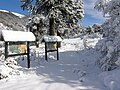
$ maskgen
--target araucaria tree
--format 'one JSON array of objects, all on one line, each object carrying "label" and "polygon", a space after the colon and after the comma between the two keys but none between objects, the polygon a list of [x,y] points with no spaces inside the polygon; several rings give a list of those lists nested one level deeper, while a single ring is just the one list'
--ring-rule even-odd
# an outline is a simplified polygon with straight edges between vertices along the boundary
[{"label": "araucaria tree", "polygon": [[104,16],[108,18],[104,24],[103,25],[102,24],[104,33],[103,37],[103,41],[102,39],[98,44],[99,46],[99,50],[101,50],[102,56],[98,62],[99,66],[104,70],[109,70],[107,71],[117,68],[119,65],[120,67],[120,0],[98,0],[98,2],[96,4],[95,8],[98,10],[103,12]]},{"label": "araucaria tree", "polygon": [[84,17],[83,2],[82,0],[21,0],[22,4],[21,6],[23,9],[24,11],[25,9],[28,10],[31,14],[32,15],[39,15],[37,14],[44,16],[49,22],[49,35],[53,35],[58,31],[54,31],[59,29],[60,30],[62,28],[70,28],[75,26],[73,25],[77,25],[79,19],[83,18]]}]

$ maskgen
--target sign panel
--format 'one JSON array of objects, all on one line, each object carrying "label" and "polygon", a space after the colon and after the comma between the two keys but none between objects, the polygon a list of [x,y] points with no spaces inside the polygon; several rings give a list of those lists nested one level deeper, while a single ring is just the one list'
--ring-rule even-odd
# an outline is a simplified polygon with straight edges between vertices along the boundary
[{"label": "sign panel", "polygon": [[16,53],[17,54],[26,53],[26,51],[27,47],[25,43],[20,44],[22,43],[16,43],[18,44],[14,43],[16,44],[11,43],[13,44],[9,44],[9,53]]},{"label": "sign panel", "polygon": [[19,51],[17,45],[10,45],[9,48],[9,53],[19,53]]},{"label": "sign panel", "polygon": [[47,45],[47,50],[56,50],[57,49],[56,42],[48,42]]},{"label": "sign panel", "polygon": [[19,44],[18,47],[19,52],[22,53],[26,53],[26,45],[24,44]]}]

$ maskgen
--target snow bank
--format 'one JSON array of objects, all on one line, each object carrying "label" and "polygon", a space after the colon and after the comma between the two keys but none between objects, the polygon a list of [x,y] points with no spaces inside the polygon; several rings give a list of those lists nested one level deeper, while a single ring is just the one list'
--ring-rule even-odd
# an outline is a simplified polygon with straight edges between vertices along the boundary
[{"label": "snow bank", "polygon": [[0,57],[0,79],[7,78],[9,78],[16,75],[20,75],[21,72],[18,70],[17,69],[18,65],[17,67],[17,63],[14,58],[8,58],[6,61],[3,55]]},{"label": "snow bank", "polygon": [[[17,65],[16,61],[12,58],[7,60],[8,61],[4,61],[4,59],[0,59],[1,64],[0,65],[0,73],[1,73],[5,76],[11,77],[9,78],[11,79],[6,82],[3,82],[3,80],[0,81],[0,85],[1,85],[0,89],[3,90],[51,90],[99,90],[120,90],[119,86],[118,85],[120,82],[119,70],[114,71],[110,72],[105,72],[101,73],[100,69],[97,68],[97,66],[95,66],[95,63],[98,58],[100,54],[94,49],[93,49],[97,41],[99,40],[95,39],[91,39],[87,38],[88,42],[88,46],[93,47],[93,48],[87,49],[84,48],[82,41],[80,38],[76,38],[74,39],[67,39],[63,40],[62,45],[62,47],[60,49],[60,60],[58,61],[55,60],[56,56],[56,53],[53,52],[48,54],[49,59],[48,62],[45,61],[44,56],[44,44],[40,44],[40,46],[39,48],[33,47],[35,46],[30,47],[32,51],[31,56],[31,68],[29,69],[27,69],[24,67],[25,63],[26,65],[25,60],[19,60],[18,62],[21,67]],[[21,75],[22,73],[20,70],[24,71],[23,72],[23,75]],[[18,75],[17,76],[17,77],[14,76]],[[59,87],[62,86],[61,88]]]},{"label": "snow bank", "polygon": [[59,36],[44,36],[45,43],[46,42],[61,42],[62,40],[63,39]]},{"label": "snow bank", "polygon": [[120,80],[120,71],[119,70],[115,70],[113,71],[108,71],[110,72],[107,71],[100,74],[99,76],[101,79],[103,83],[106,87],[108,87],[109,90],[120,90],[120,84],[119,86]]}]

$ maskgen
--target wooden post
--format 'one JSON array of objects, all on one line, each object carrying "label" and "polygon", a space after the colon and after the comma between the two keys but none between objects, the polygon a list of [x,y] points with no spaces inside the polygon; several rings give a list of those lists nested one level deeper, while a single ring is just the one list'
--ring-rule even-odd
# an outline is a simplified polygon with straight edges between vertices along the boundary
[{"label": "wooden post", "polygon": [[58,41],[57,43],[57,60],[59,60],[59,56],[58,47]]},{"label": "wooden post", "polygon": [[5,59],[7,59],[8,55],[8,42],[5,42]]},{"label": "wooden post", "polygon": [[29,46],[29,42],[27,42],[27,58],[28,68],[30,68],[30,51]]},{"label": "wooden post", "polygon": [[45,42],[45,60],[48,61],[47,58],[47,42]]}]

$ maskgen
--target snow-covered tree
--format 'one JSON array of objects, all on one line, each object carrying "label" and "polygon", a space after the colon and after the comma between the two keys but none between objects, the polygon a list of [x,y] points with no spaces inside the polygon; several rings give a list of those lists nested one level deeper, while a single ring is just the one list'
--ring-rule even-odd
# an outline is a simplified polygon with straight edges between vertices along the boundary
[{"label": "snow-covered tree", "polygon": [[109,70],[107,71],[114,69],[119,66],[120,66],[119,62],[120,64],[120,0],[98,0],[98,2],[96,4],[95,8],[102,11],[105,17],[106,15],[107,17],[107,18],[106,22],[102,25],[104,33],[103,37],[103,41],[102,39],[98,44],[99,48],[99,50],[101,50],[102,55],[99,61],[98,62],[99,66],[104,70]]},{"label": "snow-covered tree", "polygon": [[[41,40],[43,35],[45,35],[47,32],[45,27],[48,27],[43,23],[45,22],[44,18],[46,17],[39,15],[34,15],[30,17],[29,18],[29,19],[26,25],[27,30],[33,32],[36,38],[36,40],[37,42]],[[37,44],[36,43],[36,45],[37,45]]]},{"label": "snow-covered tree", "polygon": [[42,15],[46,18],[48,19],[49,23],[49,33],[50,35],[54,35],[56,31],[62,32],[63,28],[73,28],[75,24],[76,25],[77,25],[79,18],[80,20],[83,16],[84,18],[83,2],[82,0],[21,0],[22,4],[21,6],[23,9],[24,11],[25,9],[28,10],[31,14],[32,15],[38,15],[36,14]]},{"label": "snow-covered tree", "polygon": [[93,30],[94,33],[98,33],[102,34],[103,30],[101,26],[102,25],[95,24],[92,26]]},{"label": "snow-covered tree", "polygon": [[97,2],[95,4],[95,9],[97,9],[99,11],[104,11],[104,10],[108,4],[109,1],[112,1],[110,0],[97,0]]}]

